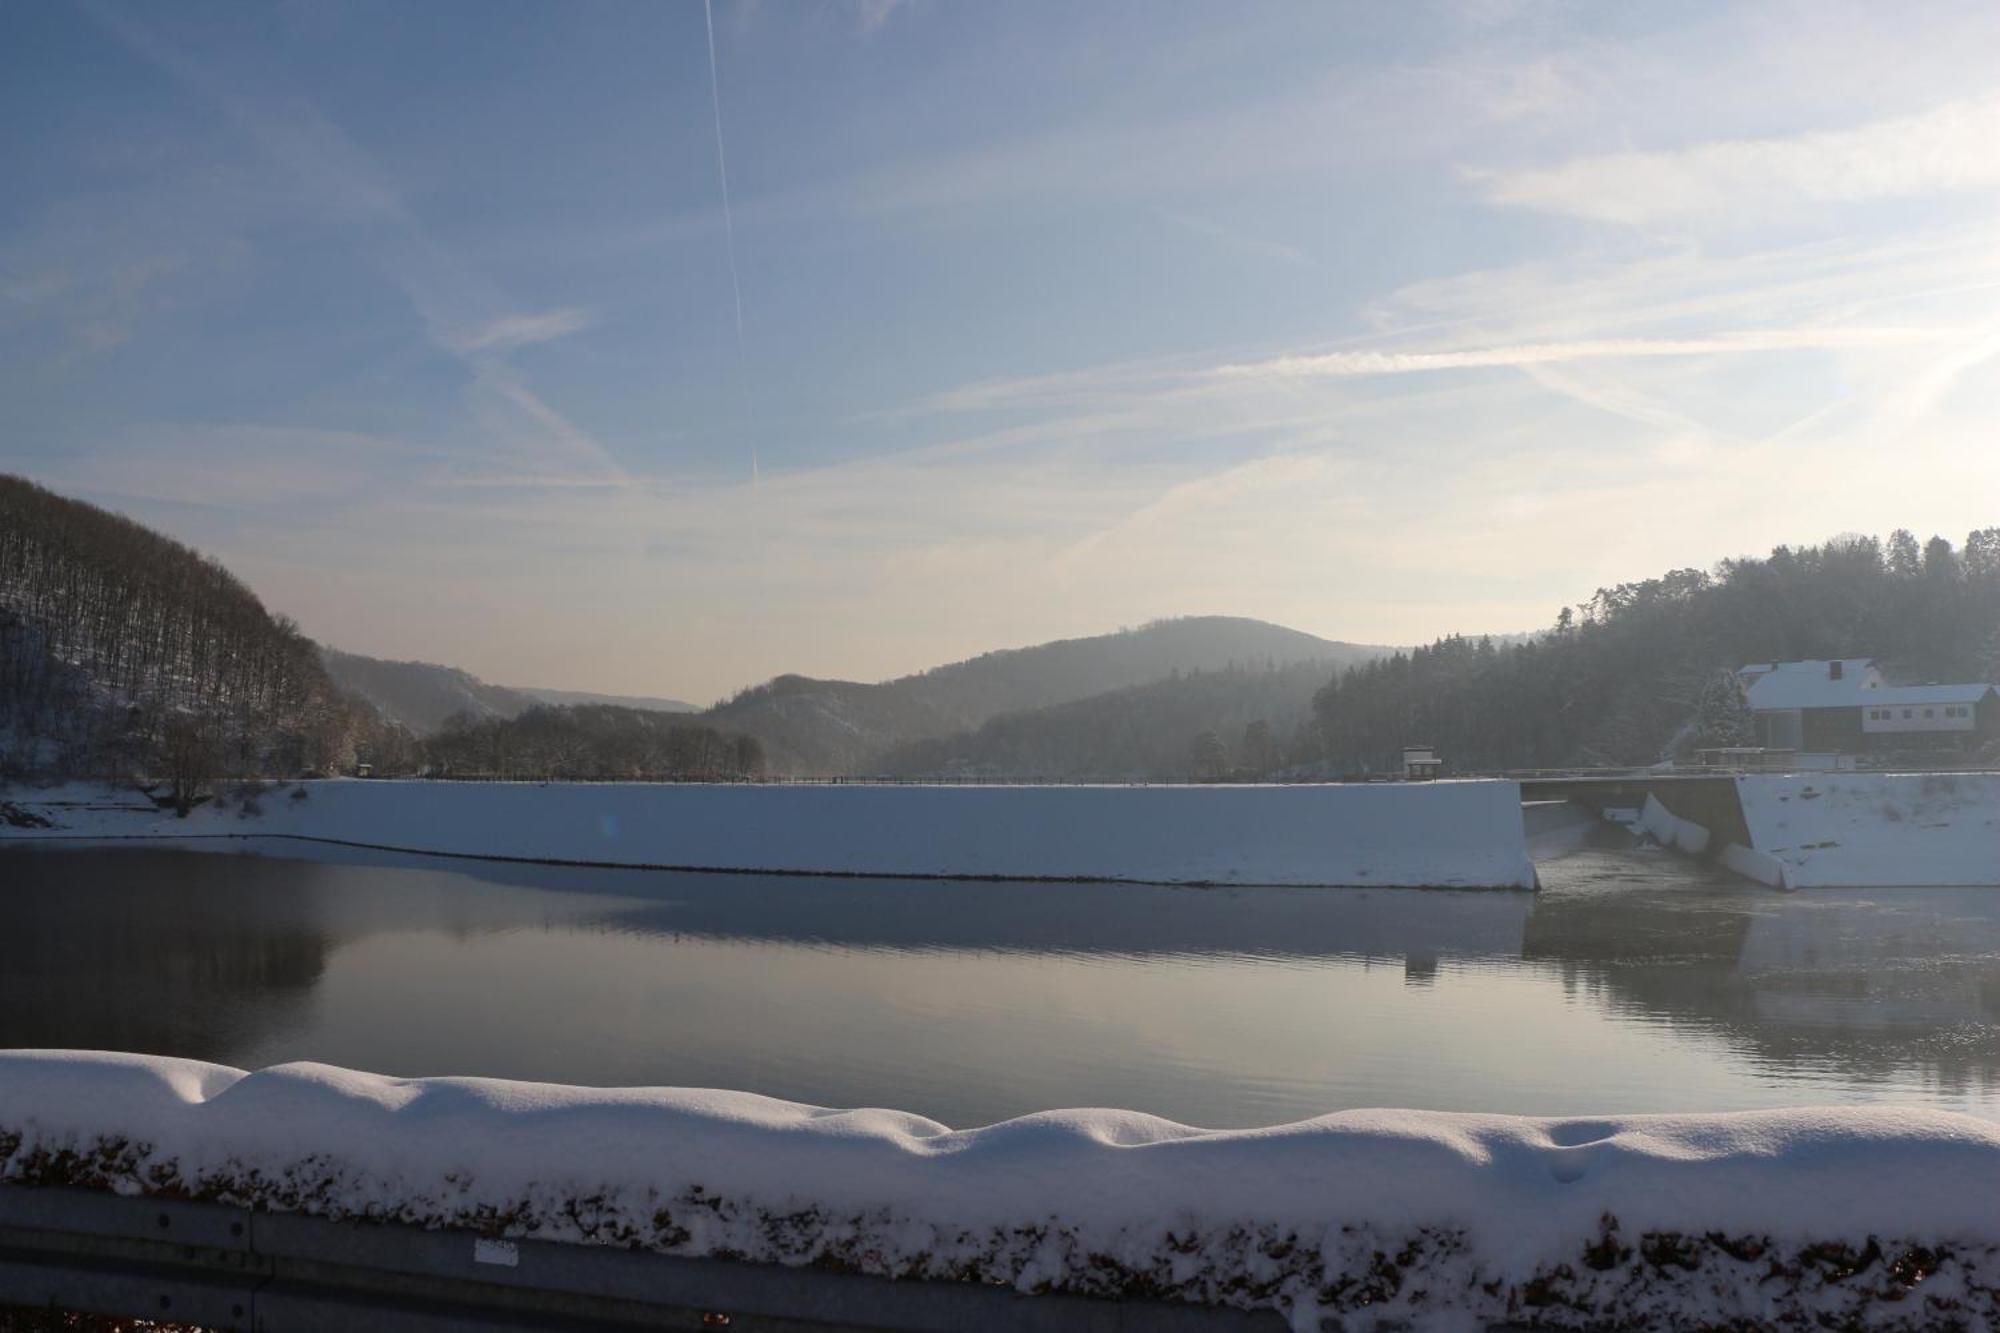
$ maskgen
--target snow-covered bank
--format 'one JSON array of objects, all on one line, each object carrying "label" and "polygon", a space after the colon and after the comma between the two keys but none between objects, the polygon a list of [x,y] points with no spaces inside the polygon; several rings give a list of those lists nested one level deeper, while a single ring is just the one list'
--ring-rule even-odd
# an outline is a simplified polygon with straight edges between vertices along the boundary
[{"label": "snow-covered bank", "polygon": [[1732,866],[1767,882],[1787,887],[2000,886],[2000,774],[1838,774],[1745,777],[1738,779],[1738,793],[1756,857],[1741,857]]},{"label": "snow-covered bank", "polygon": [[1535,880],[1523,833],[1518,783],[1497,780],[1383,785],[938,787],[877,785],[523,784],[374,781],[327,781],[279,785],[248,801],[224,798],[179,818],[138,801],[68,788],[52,793],[17,791],[7,797],[0,838],[208,839],[284,837],[427,853],[604,865],[885,876],[1105,880],[1181,883],[1533,888]]},{"label": "snow-covered bank", "polygon": [[1148,1296],[1284,1310],[1298,1330],[1318,1330],[1321,1314],[1411,1319],[1444,1328],[1523,1318],[1556,1327],[1648,1326],[1987,1327],[2000,1316],[2000,1126],[1939,1112],[1849,1109],[1573,1120],[1361,1110],[1261,1131],[1204,1132],[1128,1111],[1060,1110],[966,1132],[893,1110],[831,1111],[727,1091],[600,1090],[465,1079],[397,1080],[302,1063],[251,1074],[194,1061],[94,1053],[0,1052],[0,1180],[203,1198],[277,1209],[919,1278],[1004,1282],[1023,1289]]}]

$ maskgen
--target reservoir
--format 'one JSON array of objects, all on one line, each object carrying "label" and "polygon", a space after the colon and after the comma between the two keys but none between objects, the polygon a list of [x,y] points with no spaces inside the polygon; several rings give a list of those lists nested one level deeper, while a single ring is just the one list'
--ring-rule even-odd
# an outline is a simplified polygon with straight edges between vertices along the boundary
[{"label": "reservoir", "polygon": [[1228,888],[806,879],[500,864],[359,852],[303,862],[274,841],[245,856],[149,848],[0,847],[0,1047],[106,1048],[196,1057],[246,1068],[306,1059],[401,1075],[467,1074],[591,1084],[733,1087],[827,1106],[894,1106],[966,1127],[1055,1106],[1123,1106],[1213,1128],[1280,1123],[1346,1107],[1385,1106],[1563,1115],[1893,1101],[2000,1117],[2000,892],[1988,888],[1774,891],[1659,851],[1599,846],[1542,865],[1543,892]]}]

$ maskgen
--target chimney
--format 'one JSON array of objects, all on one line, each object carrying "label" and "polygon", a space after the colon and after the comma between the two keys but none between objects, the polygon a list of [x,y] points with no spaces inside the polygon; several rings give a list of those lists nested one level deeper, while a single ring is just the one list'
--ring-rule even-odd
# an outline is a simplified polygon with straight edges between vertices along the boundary
[{"label": "chimney", "polygon": [[1828,678],[1833,681],[1840,681],[1843,677],[1845,663],[1841,660],[1831,660],[1828,664]]}]

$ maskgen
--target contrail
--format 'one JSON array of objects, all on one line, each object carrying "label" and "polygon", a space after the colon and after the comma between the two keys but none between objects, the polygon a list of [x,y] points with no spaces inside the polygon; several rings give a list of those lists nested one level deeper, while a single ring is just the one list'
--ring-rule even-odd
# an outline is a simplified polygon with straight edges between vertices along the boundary
[{"label": "contrail", "polygon": [[719,90],[719,77],[713,26],[712,0],[704,0],[708,55],[711,77],[711,90],[718,166],[725,223],[725,233],[734,304],[735,326],[740,355],[743,347],[744,327],[743,310],[733,233],[733,221],[727,173]]}]

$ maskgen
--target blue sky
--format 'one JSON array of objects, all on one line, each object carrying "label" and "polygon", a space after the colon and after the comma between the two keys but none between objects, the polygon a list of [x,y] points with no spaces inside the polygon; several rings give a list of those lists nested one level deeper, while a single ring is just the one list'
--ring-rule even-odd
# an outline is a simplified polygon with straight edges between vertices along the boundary
[{"label": "blue sky", "polygon": [[701,3],[138,4],[92,0],[0,10],[0,387],[10,408],[0,464],[161,526],[222,558],[315,635],[356,651],[448,661],[503,682],[710,697],[781,670],[878,678],[983,650],[1185,613],[1238,612],[1364,642],[1538,626],[1600,584],[1854,529],[1963,533],[2000,520],[2000,217],[2000,10],[1990,4],[1241,4],[719,0],[713,16],[737,271],[732,284]]}]

